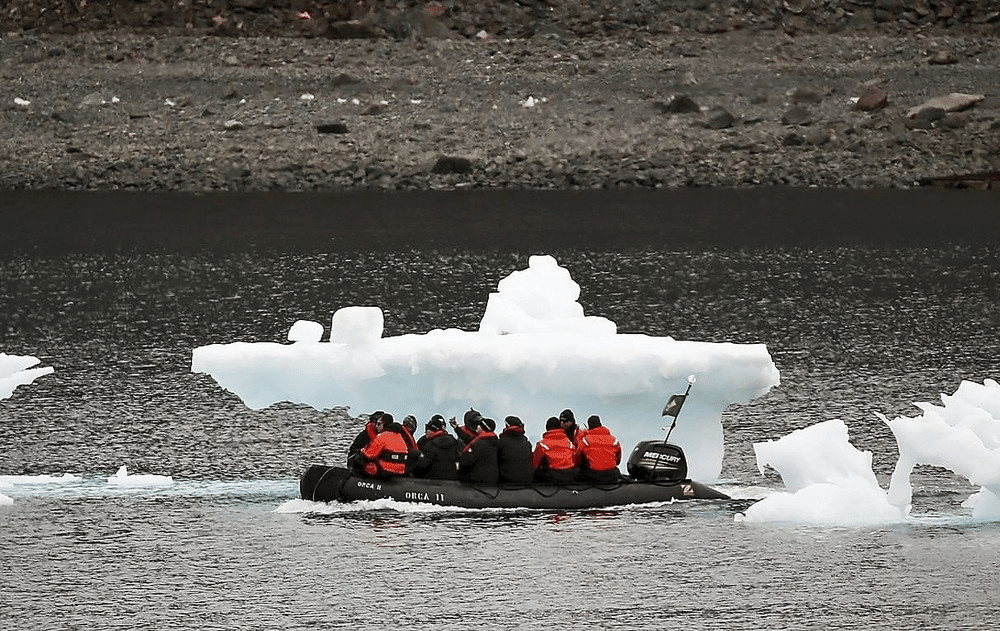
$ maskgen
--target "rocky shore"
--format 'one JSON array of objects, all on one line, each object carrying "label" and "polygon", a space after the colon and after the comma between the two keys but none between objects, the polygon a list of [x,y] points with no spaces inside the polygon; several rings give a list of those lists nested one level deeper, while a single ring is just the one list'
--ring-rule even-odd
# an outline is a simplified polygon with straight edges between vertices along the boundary
[{"label": "rocky shore", "polygon": [[539,1],[349,3],[290,0],[10,0],[0,12],[0,189],[240,191],[277,190],[308,191],[482,188],[641,188],[807,186],[841,188],[911,187],[937,183],[995,188],[1000,165],[1000,15],[994,2],[919,0],[677,2]]}]

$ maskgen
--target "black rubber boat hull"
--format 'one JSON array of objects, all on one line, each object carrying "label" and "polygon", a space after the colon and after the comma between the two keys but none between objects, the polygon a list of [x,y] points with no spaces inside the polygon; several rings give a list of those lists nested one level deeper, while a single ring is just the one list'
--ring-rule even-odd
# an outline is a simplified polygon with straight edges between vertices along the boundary
[{"label": "black rubber boat hull", "polygon": [[604,485],[578,485],[556,486],[545,485],[496,487],[467,485],[460,482],[411,478],[395,478],[387,481],[358,477],[345,468],[317,465],[312,465],[300,478],[300,494],[302,499],[327,502],[332,501],[346,502],[386,499],[401,502],[425,503],[466,508],[503,508],[580,509],[692,499],[722,500],[731,499],[727,495],[700,483],[689,480],[679,482],[659,482],[637,481],[626,478],[619,483]]}]

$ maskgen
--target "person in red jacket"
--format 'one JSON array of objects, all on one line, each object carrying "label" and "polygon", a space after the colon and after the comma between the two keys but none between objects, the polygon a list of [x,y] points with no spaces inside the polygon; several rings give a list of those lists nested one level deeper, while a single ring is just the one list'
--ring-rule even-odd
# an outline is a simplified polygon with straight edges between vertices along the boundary
[{"label": "person in red jacket", "polygon": [[403,476],[407,474],[407,463],[410,450],[403,436],[401,426],[394,422],[392,415],[387,413],[382,415],[376,424],[376,428],[379,432],[371,442],[361,450],[360,454],[362,458],[362,471],[366,476],[385,478],[397,476]]},{"label": "person in red jacket", "polygon": [[591,415],[588,420],[588,429],[578,433],[581,475],[583,480],[598,483],[613,483],[619,481],[621,476],[617,466],[621,463],[622,451],[619,442],[602,423],[598,415]]},{"label": "person in red jacket", "polygon": [[532,464],[535,471],[535,478],[537,482],[557,484],[570,484],[576,482],[579,473],[578,464],[578,453],[570,440],[562,429],[560,421],[557,417],[550,417],[546,423],[546,431],[536,445],[532,457]]}]

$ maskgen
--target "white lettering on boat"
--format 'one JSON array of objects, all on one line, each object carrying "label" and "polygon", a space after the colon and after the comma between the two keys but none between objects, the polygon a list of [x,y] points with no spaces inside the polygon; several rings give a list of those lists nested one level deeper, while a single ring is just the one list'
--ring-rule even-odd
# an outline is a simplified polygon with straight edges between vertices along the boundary
[{"label": "white lettering on boat", "polygon": [[360,488],[365,488],[380,491],[382,485],[374,482],[366,481],[361,481],[359,480],[356,485]]},{"label": "white lettering on boat", "polygon": [[413,501],[440,502],[445,502],[445,495],[441,493],[434,493],[433,496],[428,492],[406,491],[404,495],[405,500]]}]

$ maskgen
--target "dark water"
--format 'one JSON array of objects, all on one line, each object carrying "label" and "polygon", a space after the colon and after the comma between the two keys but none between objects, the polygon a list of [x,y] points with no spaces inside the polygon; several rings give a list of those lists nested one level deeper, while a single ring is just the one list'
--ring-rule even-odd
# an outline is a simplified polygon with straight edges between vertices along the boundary
[{"label": "dark water", "polygon": [[[757,402],[727,411],[723,488],[744,499],[780,488],[780,480],[757,472],[751,445],[830,418],[845,419],[856,447],[873,451],[876,474],[885,482],[897,456],[891,434],[872,413],[918,415],[913,401],[935,401],[961,382],[1000,377],[1000,201],[990,194],[696,191],[679,194],[553,193],[306,196],[227,196],[4,194],[0,201],[0,352],[37,355],[53,372],[0,403],[0,475],[77,474],[78,480],[0,488],[15,503],[0,507],[0,620],[10,629],[87,628],[269,629],[422,627],[435,629],[696,628],[977,628],[1000,613],[996,524],[972,524],[961,503],[972,489],[943,469],[918,469],[913,522],[890,528],[759,527],[733,522],[748,500],[562,513],[474,512],[406,507],[304,506],[295,501],[297,477],[307,462],[340,460],[355,428],[346,419],[289,404],[256,413],[189,368],[192,348],[213,342],[281,340],[296,318],[326,322],[341,305],[376,304],[384,307],[387,335],[444,327],[475,328],[495,283],[538,253],[553,254],[581,286],[585,311],[615,319],[621,331],[712,341],[765,342],[782,374],[782,386]],[[105,480],[124,464],[133,472],[173,476],[169,487],[115,490]]]}]

